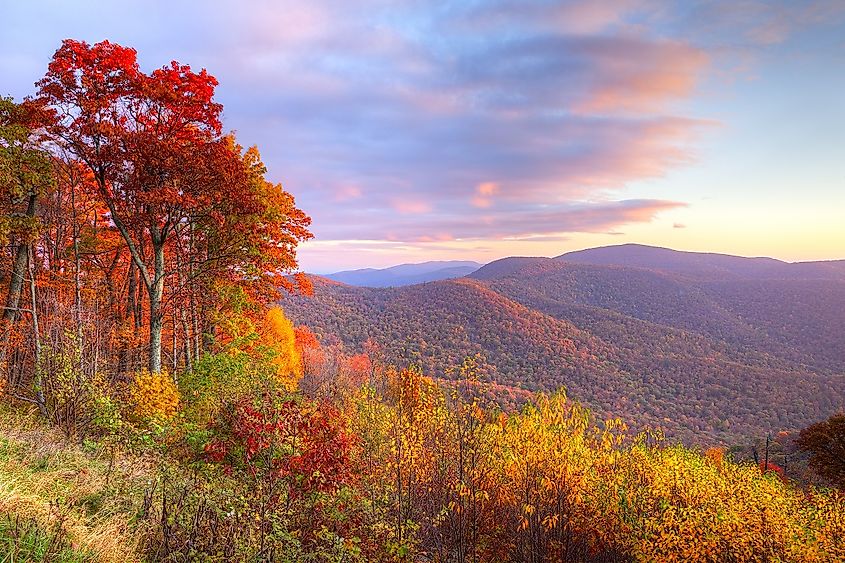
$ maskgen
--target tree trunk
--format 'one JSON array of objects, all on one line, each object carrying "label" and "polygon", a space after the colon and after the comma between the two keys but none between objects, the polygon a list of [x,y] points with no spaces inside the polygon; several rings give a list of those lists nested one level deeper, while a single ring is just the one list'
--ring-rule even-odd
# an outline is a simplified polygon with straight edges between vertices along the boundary
[{"label": "tree trunk", "polygon": [[80,229],[77,214],[75,195],[76,190],[76,186],[71,186],[71,204],[73,220],[73,227],[72,231],[73,235],[74,271],[74,312],[76,328],[76,335],[79,358],[79,377],[85,372],[84,365],[84,338],[82,314],[82,298],[80,274],[81,266],[79,247]]},{"label": "tree trunk", "polygon": [[36,403],[38,407],[40,414],[46,418],[48,414],[47,410],[45,397],[43,389],[42,370],[42,359],[40,335],[39,322],[37,311],[37,304],[35,274],[34,257],[34,253],[28,245],[27,250],[29,266],[31,305],[32,327],[34,343],[34,367],[33,386],[36,398]]},{"label": "tree trunk", "polygon": [[136,266],[134,260],[130,258],[127,278],[128,290],[126,309],[126,318],[132,318],[134,321],[134,327],[136,331],[140,328],[140,320],[137,313],[137,285]]},{"label": "tree trunk", "polygon": [[161,309],[164,286],[164,242],[156,240],[153,245],[154,257],[154,270],[152,284],[148,292],[150,309],[149,313],[150,319],[149,369],[151,373],[161,373],[162,346],[163,314]]},{"label": "tree trunk", "polygon": [[177,318],[176,313],[174,308],[171,317],[171,324],[172,328],[171,335],[171,345],[172,353],[171,364],[173,369],[172,374],[174,378],[178,368],[177,339]]},{"label": "tree trunk", "polygon": [[150,309],[151,307],[150,322],[149,365],[149,371],[156,374],[161,372],[162,340],[163,319],[160,313],[160,297],[156,290],[150,293]]},{"label": "tree trunk", "polygon": [[[15,319],[17,314],[26,271],[27,263],[28,246],[24,241],[20,241],[17,249],[12,271],[9,289],[3,314],[3,320],[7,321],[11,321]],[[32,193],[29,197],[26,213],[26,218],[31,218],[35,216],[36,202],[36,194]]]},{"label": "tree trunk", "polygon": [[[111,214],[112,220],[126,242],[131,256],[139,272],[143,285],[147,290],[150,308],[149,367],[150,373],[160,373],[161,367],[163,321],[161,308],[164,289],[165,273],[165,256],[164,247],[166,239],[166,230],[154,225],[150,229],[150,236],[153,248],[154,260],[154,268],[151,276],[144,262],[142,256],[131,236],[127,227],[120,218],[111,199],[105,198]],[[107,193],[104,177],[100,173],[98,180],[103,193]]]},{"label": "tree trunk", "polygon": [[181,321],[181,325],[184,337],[183,342],[183,352],[186,371],[191,372],[192,370],[192,352],[193,340],[191,337],[188,326],[185,309],[183,307],[180,312]]},{"label": "tree trunk", "polygon": [[[0,345],[0,366],[5,366],[9,338],[11,329],[11,323],[17,318],[27,265],[28,251],[28,246],[26,242],[21,240],[16,250],[15,258],[12,269],[10,283],[5,305],[2,315],[3,323],[3,341]],[[26,213],[26,217],[31,218],[35,215],[37,196],[33,191],[29,197]]]}]

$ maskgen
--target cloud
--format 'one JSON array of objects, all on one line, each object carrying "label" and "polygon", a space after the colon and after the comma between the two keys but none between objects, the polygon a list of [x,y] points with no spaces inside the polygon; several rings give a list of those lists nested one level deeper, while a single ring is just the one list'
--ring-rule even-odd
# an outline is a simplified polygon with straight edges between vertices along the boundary
[{"label": "cloud", "polygon": [[494,195],[498,190],[498,185],[493,182],[485,182],[476,186],[476,191],[478,195],[484,197],[488,197]]},{"label": "cloud", "polygon": [[622,225],[650,221],[660,212],[683,205],[678,201],[622,198],[627,187],[696,162],[696,142],[715,122],[689,112],[689,102],[726,45],[773,42],[837,13],[837,2],[812,2],[807,9],[788,2],[665,3],[652,0],[569,1],[519,0],[429,3],[411,1],[257,0],[246,5],[221,0],[173,2],[139,1],[122,3],[17,2],[10,5],[0,26],[0,73],[14,95],[29,94],[63,36],[95,41],[105,38],[137,47],[144,68],[158,67],[174,59],[207,69],[219,78],[226,127],[236,130],[241,144],[258,144],[273,180],[282,182],[312,218],[318,240],[391,240],[397,243],[513,237],[563,237],[572,232],[617,232]]},{"label": "cloud", "polygon": [[676,222],[674,223],[673,224],[673,228],[676,229],[682,229],[686,228],[686,225],[682,223]]},{"label": "cloud", "polygon": [[652,221],[659,213],[687,206],[682,202],[648,199],[597,202],[567,202],[551,206],[544,204],[517,204],[485,210],[483,215],[476,216],[471,220],[462,212],[441,210],[425,215],[426,230],[421,232],[416,221],[408,221],[405,215],[383,215],[377,223],[371,222],[365,214],[356,219],[348,217],[344,220],[341,213],[329,219],[335,222],[333,232],[337,240],[361,238],[372,240],[384,240],[413,243],[441,241],[541,239],[545,237],[564,238],[566,233],[604,233],[619,225]]},{"label": "cloud", "polygon": [[417,215],[429,212],[432,208],[428,202],[416,200],[418,201],[409,200],[396,199],[392,201],[392,206],[394,210],[403,215]]},{"label": "cloud", "polygon": [[506,112],[549,110],[570,111],[587,114],[658,112],[667,109],[666,105],[691,93],[698,77],[708,61],[708,55],[699,48],[680,42],[634,35],[606,36],[563,35],[550,33],[540,33],[500,41],[474,48],[465,54],[457,65],[464,86],[476,94],[475,103]]},{"label": "cloud", "polygon": [[764,46],[782,43],[791,36],[813,26],[839,23],[845,13],[845,5],[839,0],[808,0],[801,2],[786,0],[718,0],[697,4],[687,12],[687,17],[681,19],[679,23],[685,27],[692,36],[704,43],[712,44],[715,39],[723,43],[728,43]]},{"label": "cloud", "polygon": [[472,199],[471,202],[474,207],[485,208],[492,206],[492,196],[496,194],[499,190],[498,184],[491,182],[484,182],[476,186],[475,195]]},{"label": "cloud", "polygon": [[340,187],[336,190],[334,200],[338,202],[342,202],[355,199],[361,198],[363,194],[362,190],[357,186],[348,185]]}]

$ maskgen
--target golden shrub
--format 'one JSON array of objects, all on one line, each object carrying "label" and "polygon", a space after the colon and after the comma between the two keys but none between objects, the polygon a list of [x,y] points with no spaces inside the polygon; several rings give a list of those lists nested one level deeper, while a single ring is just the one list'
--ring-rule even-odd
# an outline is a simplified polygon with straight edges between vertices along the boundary
[{"label": "golden shrub", "polygon": [[178,389],[172,377],[166,372],[152,373],[145,369],[136,375],[130,388],[129,399],[135,416],[141,419],[162,422],[171,419],[179,410],[180,396]]}]

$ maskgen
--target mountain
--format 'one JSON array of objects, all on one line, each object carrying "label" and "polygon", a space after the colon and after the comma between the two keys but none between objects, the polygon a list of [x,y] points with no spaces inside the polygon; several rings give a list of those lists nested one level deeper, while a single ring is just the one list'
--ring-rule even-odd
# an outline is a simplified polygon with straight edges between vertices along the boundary
[{"label": "mountain", "polygon": [[376,269],[370,268],[337,272],[323,277],[351,285],[365,287],[397,287],[439,280],[463,277],[477,270],[482,264],[470,261],[430,261],[425,263],[404,264],[382,269]]},{"label": "mountain", "polygon": [[624,244],[576,251],[560,255],[556,259],[572,263],[634,267],[669,272],[692,277],[711,279],[831,279],[845,280],[845,260],[834,261],[800,262],[791,263],[764,257],[750,258],[714,253],[688,252],[637,244]]},{"label": "mountain", "polygon": [[602,416],[618,416],[638,427],[660,427],[670,436],[691,443],[734,442],[748,437],[801,428],[845,407],[845,274],[840,262],[791,264],[772,260],[671,251],[631,245],[566,254],[557,258],[508,258],[492,262],[464,278],[396,288],[357,288],[315,278],[313,298],[289,297],[283,305],[296,323],[308,324],[322,339],[337,339],[351,349],[359,349],[370,337],[381,345],[389,359],[399,362],[416,361],[431,375],[444,377],[468,355],[481,354],[483,378],[507,393],[510,402],[538,390],[550,391],[562,386]]}]

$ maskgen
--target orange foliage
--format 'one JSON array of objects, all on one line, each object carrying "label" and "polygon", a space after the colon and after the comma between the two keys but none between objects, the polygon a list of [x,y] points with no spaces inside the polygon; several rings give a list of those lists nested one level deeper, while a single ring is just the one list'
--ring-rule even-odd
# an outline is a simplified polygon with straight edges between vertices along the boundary
[{"label": "orange foliage", "polygon": [[271,363],[275,366],[277,379],[284,387],[290,390],[295,389],[303,371],[301,354],[297,345],[295,332],[292,324],[286,317],[281,309],[276,306],[268,310],[265,316],[264,322],[259,332],[262,342],[269,349],[271,356]]}]

